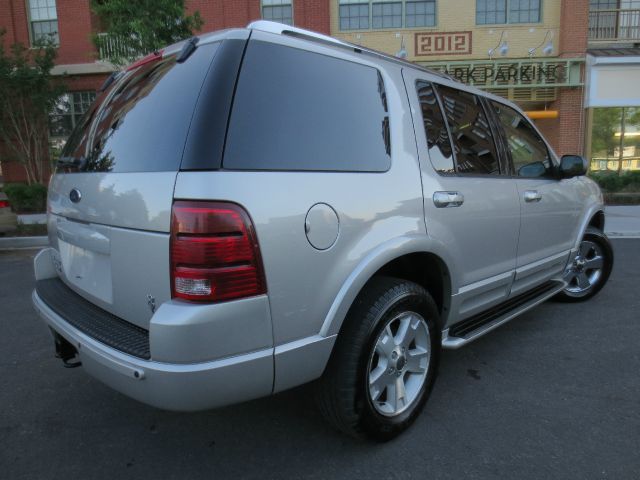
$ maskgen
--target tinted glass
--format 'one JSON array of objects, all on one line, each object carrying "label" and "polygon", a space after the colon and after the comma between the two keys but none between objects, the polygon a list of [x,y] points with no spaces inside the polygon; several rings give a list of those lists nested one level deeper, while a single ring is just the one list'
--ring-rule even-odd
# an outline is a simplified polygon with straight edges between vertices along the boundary
[{"label": "tinted glass", "polygon": [[453,155],[450,140],[440,106],[439,106],[434,88],[431,83],[424,81],[419,81],[416,85],[418,97],[420,103],[430,160],[434,168],[440,173],[455,173]]},{"label": "tinted glass", "polygon": [[470,93],[439,85],[437,89],[440,95],[452,138],[458,172],[468,174],[500,174],[499,163],[495,145],[487,118],[478,97]]},{"label": "tinted glass", "polygon": [[[511,108],[496,102],[491,102],[496,112],[504,131],[509,147],[515,171],[518,176],[524,176],[528,177],[537,176],[543,176],[549,174],[552,166],[548,150],[544,142],[540,136],[531,125],[528,120],[515,110]],[[540,168],[534,168],[541,163],[544,165],[544,169]]]},{"label": "tinted glass", "polygon": [[102,94],[78,125],[69,139],[62,153],[63,158],[77,160],[81,171],[119,172],[173,171],[179,168],[186,137],[195,106],[205,75],[219,44],[201,45],[184,63],[176,63],[175,56],[150,62],[124,74],[110,89]]},{"label": "tinted glass", "polygon": [[371,67],[297,49],[257,41],[249,43],[240,75],[229,126],[223,167],[231,169],[275,170],[373,171],[386,171],[390,166],[389,123],[384,85],[378,71]]}]

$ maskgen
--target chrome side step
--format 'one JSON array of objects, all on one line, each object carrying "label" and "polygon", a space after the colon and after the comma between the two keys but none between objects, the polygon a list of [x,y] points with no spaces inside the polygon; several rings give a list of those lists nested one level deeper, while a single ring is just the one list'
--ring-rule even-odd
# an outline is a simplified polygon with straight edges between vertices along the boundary
[{"label": "chrome side step", "polygon": [[457,349],[475,340],[552,297],[564,289],[566,285],[564,281],[550,281],[531,290],[509,300],[485,312],[480,313],[453,325],[442,332],[442,347],[448,349]]}]

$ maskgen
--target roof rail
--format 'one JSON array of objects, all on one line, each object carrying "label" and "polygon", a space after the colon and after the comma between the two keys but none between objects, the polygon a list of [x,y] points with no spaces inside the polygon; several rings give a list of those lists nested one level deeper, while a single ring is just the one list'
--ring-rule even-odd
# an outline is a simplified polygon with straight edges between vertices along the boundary
[{"label": "roof rail", "polygon": [[283,35],[287,35],[331,45],[351,50],[357,53],[365,54],[415,68],[449,80],[457,81],[455,78],[445,73],[423,67],[403,59],[381,52],[340,40],[330,36],[280,23],[266,20],[258,20],[248,24],[246,28],[254,30]]},{"label": "roof rail", "polygon": [[280,23],[266,20],[259,20],[251,22],[247,26],[248,29],[257,30],[271,33],[288,35],[318,40],[325,43],[328,43],[343,47],[361,49],[357,45],[351,44],[326,35]]}]

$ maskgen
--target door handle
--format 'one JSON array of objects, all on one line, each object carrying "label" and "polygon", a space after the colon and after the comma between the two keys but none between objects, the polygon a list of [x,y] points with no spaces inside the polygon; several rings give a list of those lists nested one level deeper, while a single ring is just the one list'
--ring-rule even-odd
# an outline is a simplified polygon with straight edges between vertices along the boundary
[{"label": "door handle", "polygon": [[534,190],[526,190],[524,193],[524,198],[525,202],[529,203],[534,202],[538,202],[541,200],[542,196],[538,191]]},{"label": "door handle", "polygon": [[460,207],[464,202],[464,196],[460,192],[448,191],[446,192],[440,191],[433,193],[433,200],[434,204],[437,208]]}]

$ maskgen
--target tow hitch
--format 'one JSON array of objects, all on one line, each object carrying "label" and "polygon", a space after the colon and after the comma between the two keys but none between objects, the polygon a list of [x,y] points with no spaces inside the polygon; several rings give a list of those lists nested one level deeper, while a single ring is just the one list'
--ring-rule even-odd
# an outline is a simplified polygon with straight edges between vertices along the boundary
[{"label": "tow hitch", "polygon": [[75,368],[83,365],[80,361],[76,359],[78,353],[76,348],[64,338],[56,332],[52,330],[55,347],[56,357],[61,359],[65,368]]}]

